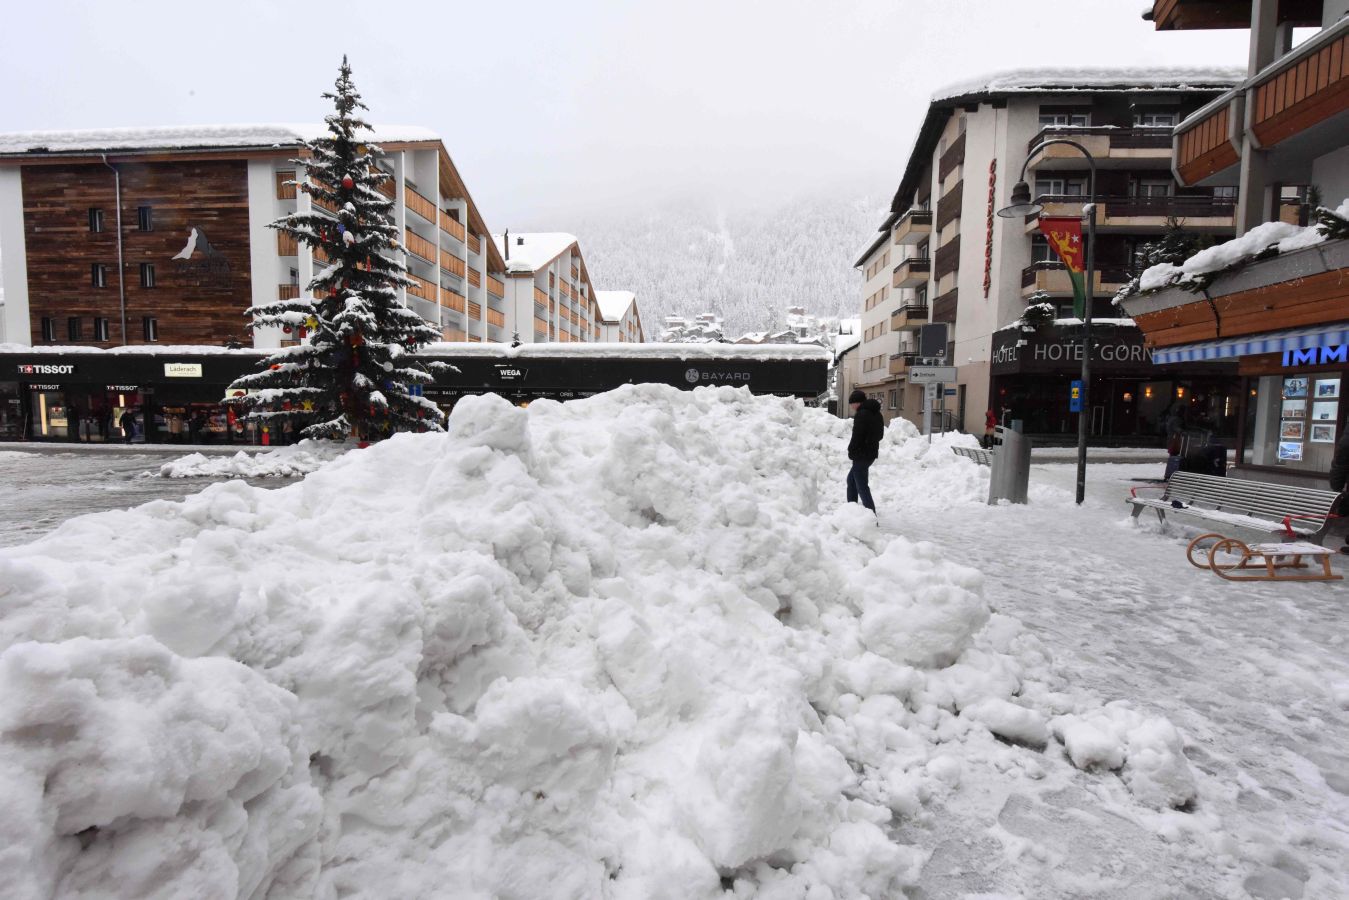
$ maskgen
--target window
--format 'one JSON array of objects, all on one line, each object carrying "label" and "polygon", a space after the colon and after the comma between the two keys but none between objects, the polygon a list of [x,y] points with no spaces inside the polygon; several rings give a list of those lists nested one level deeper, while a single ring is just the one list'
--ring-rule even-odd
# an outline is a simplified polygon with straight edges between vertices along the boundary
[{"label": "window", "polygon": [[1169,128],[1175,126],[1177,117],[1175,112],[1143,111],[1134,113],[1134,126],[1146,128]]},{"label": "window", "polygon": [[107,286],[107,265],[95,263],[91,265],[91,283],[93,287],[102,288]]},{"label": "window", "polygon": [[93,339],[98,342],[106,342],[110,340],[110,334],[109,319],[104,317],[96,317],[93,321]]},{"label": "window", "polygon": [[72,342],[77,342],[82,340],[82,321],[80,317],[69,317],[67,320],[67,339]]},{"label": "window", "polygon": [[915,290],[914,297],[915,305],[920,306],[926,306],[928,297],[927,286],[923,285]]},{"label": "window", "polygon": [[143,232],[153,231],[153,226],[152,207],[146,206],[140,206],[137,211],[138,215],[138,229]]},{"label": "window", "polygon": [[89,231],[92,233],[100,233],[104,231],[104,216],[102,208],[89,208],[88,212],[89,218]]},{"label": "window", "polygon": [[155,287],[155,268],[153,263],[141,263],[139,267],[140,271],[140,285],[144,288],[151,288]]},{"label": "window", "polygon": [[1052,249],[1049,244],[1046,237],[1042,234],[1032,234],[1031,251],[1031,257],[1032,263],[1041,263],[1057,261],[1057,256]]},{"label": "window", "polygon": [[1235,202],[1238,195],[1238,188],[1235,186],[1220,186],[1212,189],[1212,196],[1216,199],[1221,199]]},{"label": "window", "polygon": [[1173,184],[1170,180],[1148,180],[1138,181],[1130,181],[1129,191],[1131,196],[1143,198],[1158,198],[1171,196]]},{"label": "window", "polygon": [[42,317],[41,322],[42,341],[53,344],[56,340],[55,333],[55,320],[51,317]]},{"label": "window", "polygon": [[1085,188],[1085,180],[1081,178],[1054,176],[1036,177],[1035,190],[1035,196],[1083,196]]},{"label": "window", "polygon": [[159,337],[158,333],[157,318],[148,316],[142,318],[143,332],[143,340],[150,342],[157,341]]},{"label": "window", "polygon": [[1089,115],[1084,112],[1076,112],[1069,110],[1049,108],[1042,107],[1039,116],[1039,124],[1041,128],[1054,127],[1085,127],[1089,125]]},{"label": "window", "polygon": [[892,388],[888,393],[888,408],[891,410],[898,410],[898,391]]}]

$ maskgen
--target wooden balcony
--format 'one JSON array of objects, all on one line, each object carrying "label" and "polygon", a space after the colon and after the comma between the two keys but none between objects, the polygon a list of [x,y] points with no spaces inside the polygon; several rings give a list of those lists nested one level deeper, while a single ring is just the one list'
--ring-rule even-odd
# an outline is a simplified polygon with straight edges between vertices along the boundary
[{"label": "wooden balcony", "polygon": [[457,292],[447,288],[441,288],[439,295],[440,306],[462,313],[466,311],[466,301],[465,297]]},{"label": "wooden balcony", "polygon": [[490,294],[500,298],[504,298],[504,283],[500,280],[489,274],[487,277],[487,289]]},{"label": "wooden balcony", "polygon": [[900,306],[891,313],[890,328],[893,331],[914,331],[929,321],[929,309],[927,305],[914,303]]},{"label": "wooden balcony", "polygon": [[405,202],[407,209],[415,213],[429,223],[435,224],[438,220],[438,210],[436,204],[411,187],[405,185]]},{"label": "wooden balcony", "polygon": [[452,254],[442,253],[439,258],[439,262],[441,269],[459,277],[464,278],[466,274],[466,263],[462,260]]},{"label": "wooden balcony", "polygon": [[275,174],[276,188],[276,198],[284,200],[295,200],[297,197],[297,186],[293,183],[288,184],[285,182],[294,182],[296,178],[296,173],[293,169],[284,171],[277,171]]},{"label": "wooden balcony", "polygon": [[534,328],[536,333],[547,334],[549,330],[549,323],[545,320],[540,318],[536,315],[534,318]]},{"label": "wooden balcony", "polygon": [[[394,176],[390,173],[384,173],[386,176],[376,185],[376,189],[382,194],[390,200],[396,200],[396,189]],[[383,171],[372,165],[372,171],[377,173]]]},{"label": "wooden balcony", "polygon": [[931,259],[927,256],[909,258],[899,263],[893,270],[892,288],[906,288],[917,287],[927,282],[931,269]]},{"label": "wooden balcony", "polygon": [[468,306],[467,314],[470,319],[477,321],[482,321],[482,309],[481,305],[475,302],[469,301]]},{"label": "wooden balcony", "polygon": [[[1157,31],[1177,30],[1249,29],[1251,22],[1251,4],[1250,0],[1153,0],[1150,17]],[[1283,0],[1278,5],[1276,22],[1297,27],[1313,27],[1321,25],[1321,0]]]},{"label": "wooden balcony", "polygon": [[413,283],[407,287],[407,292],[422,299],[435,303],[439,302],[439,288],[430,282],[408,272],[407,276]]},{"label": "wooden balcony", "polygon": [[544,291],[536,286],[533,294],[535,302],[539,304],[549,304],[548,294]]},{"label": "wooden balcony", "polygon": [[295,237],[285,232],[277,231],[277,247],[278,255],[285,257],[298,255],[298,243]]},{"label": "wooden balcony", "polygon": [[[1075,141],[1087,149],[1101,168],[1118,168],[1152,160],[1158,164],[1170,162],[1172,150],[1172,129],[1165,127],[1131,127],[1092,126],[1088,127],[1047,127],[1038,132],[1028,143],[1028,152],[1048,140],[1063,139]],[[1028,169],[1080,169],[1084,164],[1083,156],[1069,145],[1056,144],[1050,146],[1030,161]]]},{"label": "wooden balcony", "polygon": [[895,245],[904,245],[916,243],[931,234],[933,221],[933,211],[924,209],[909,209],[899,220],[894,227],[893,232]]},{"label": "wooden balcony", "polygon": [[889,374],[896,375],[902,375],[907,371],[908,367],[916,363],[918,358],[916,353],[899,353],[890,355],[888,367]]},{"label": "wooden balcony", "polygon": [[[1022,271],[1022,298],[1027,298],[1041,290],[1055,297],[1068,297],[1073,295],[1072,281],[1064,264],[1058,261],[1045,261],[1033,263]],[[1124,268],[1118,265],[1103,265],[1093,271],[1094,295],[1113,294],[1131,279]]]},{"label": "wooden balcony", "polygon": [[579,268],[575,265],[571,265],[571,277],[574,282],[579,280]]},{"label": "wooden balcony", "polygon": [[1343,144],[1349,125],[1344,115],[1349,112],[1349,17],[1345,17],[1311,38],[1257,74],[1251,84],[1249,96],[1251,129],[1262,148],[1270,148],[1319,126],[1326,127],[1324,151],[1328,152]]},{"label": "wooden balcony", "polygon": [[465,332],[461,330],[452,328],[445,328],[442,333],[442,339],[447,342],[464,342],[468,339]]},{"label": "wooden balcony", "polygon": [[1240,121],[1241,97],[1235,94],[1228,94],[1205,107],[1182,123],[1176,131],[1174,157],[1175,169],[1182,184],[1192,186],[1217,173],[1235,166],[1239,161],[1239,138],[1232,124]]},{"label": "wooden balcony", "polygon": [[481,243],[479,237],[473,233],[468,236],[468,246],[470,251],[475,254],[481,254]]},{"label": "wooden balcony", "polygon": [[[1166,230],[1169,218],[1181,219],[1188,230],[1224,230],[1233,228],[1236,198],[1205,195],[1176,195],[1163,197],[1104,196],[1097,199],[1097,229],[1112,229],[1150,231]],[[1034,200],[1043,206],[1042,214],[1027,215],[1025,231],[1029,234],[1039,230],[1039,215],[1077,217],[1082,215],[1085,199],[1079,195],[1040,195]]]},{"label": "wooden balcony", "polygon": [[278,285],[278,300],[298,299],[300,290],[298,284],[292,284],[286,283]]},{"label": "wooden balcony", "polygon": [[469,284],[474,287],[481,287],[482,278],[479,270],[469,267],[467,270],[467,279]]},{"label": "wooden balcony", "polygon": [[439,227],[448,234],[461,242],[465,240],[465,230],[464,225],[453,218],[442,209],[438,214]]},{"label": "wooden balcony", "polygon": [[438,251],[436,245],[413,232],[405,229],[404,245],[409,252],[432,264],[436,264]]},{"label": "wooden balcony", "polygon": [[489,325],[505,328],[505,317],[504,313],[488,307],[487,310],[487,321]]}]

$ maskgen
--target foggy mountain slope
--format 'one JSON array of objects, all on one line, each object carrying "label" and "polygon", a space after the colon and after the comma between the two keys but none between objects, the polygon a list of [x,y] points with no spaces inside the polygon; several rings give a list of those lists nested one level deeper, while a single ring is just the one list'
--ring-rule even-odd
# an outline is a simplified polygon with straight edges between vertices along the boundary
[{"label": "foggy mountain slope", "polygon": [[635,290],[649,337],[654,338],[664,316],[674,314],[690,316],[709,311],[724,316],[727,336],[783,325],[787,307],[799,305],[818,316],[855,316],[860,302],[860,275],[851,266],[884,217],[885,202],[874,198],[846,200],[832,199],[795,200],[767,210],[720,212],[712,204],[686,204],[644,214],[584,217],[567,227],[577,235],[596,289]]}]

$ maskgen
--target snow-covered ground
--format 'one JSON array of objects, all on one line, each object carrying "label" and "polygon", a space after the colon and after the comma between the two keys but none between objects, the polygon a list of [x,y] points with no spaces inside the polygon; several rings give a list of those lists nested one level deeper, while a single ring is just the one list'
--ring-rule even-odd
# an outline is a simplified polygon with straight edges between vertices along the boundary
[{"label": "snow-covered ground", "polygon": [[646,385],[583,401],[516,409],[492,397],[464,401],[453,415],[451,436],[407,436],[333,460],[300,483],[269,492],[230,482],[177,502],[74,519],[35,544],[0,551],[0,805],[0,876],[15,896],[431,896],[529,898],[863,897],[1349,897],[1349,681],[1343,585],[1236,588],[1184,563],[1182,539],[1130,527],[1122,500],[1132,477],[1156,477],[1158,466],[1093,465],[1085,507],[1071,503],[1072,465],[1035,465],[1031,506],[985,507],[987,471],[895,428],[873,475],[883,526],[841,500],[846,421],[727,388],[684,393]]}]

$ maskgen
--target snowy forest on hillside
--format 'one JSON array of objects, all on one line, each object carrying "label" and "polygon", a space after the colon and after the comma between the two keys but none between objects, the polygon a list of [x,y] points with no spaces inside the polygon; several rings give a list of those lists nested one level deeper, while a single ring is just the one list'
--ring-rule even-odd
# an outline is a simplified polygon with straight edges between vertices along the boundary
[{"label": "snowy forest on hillside", "polygon": [[598,288],[634,290],[650,337],[654,338],[665,315],[692,317],[708,311],[721,315],[728,339],[753,331],[769,331],[786,326],[787,308],[799,305],[818,317],[854,316],[859,303],[858,275],[851,266],[884,217],[886,201],[874,196],[846,202],[823,197],[794,199],[770,208],[718,210],[712,202],[691,202],[627,216],[585,216],[568,225],[578,237],[593,280]]}]

